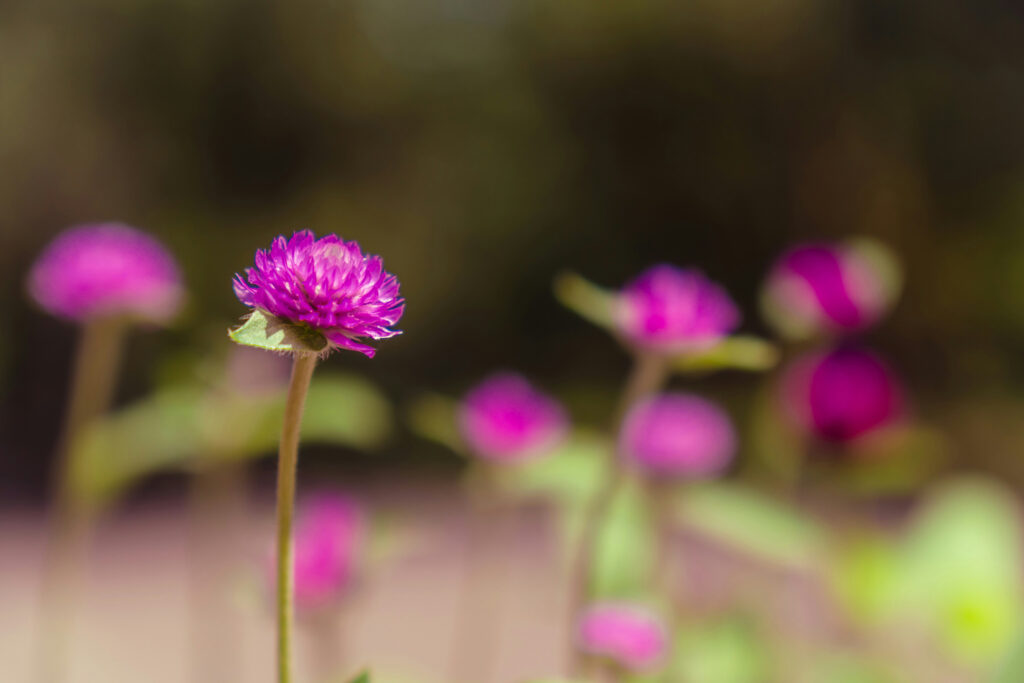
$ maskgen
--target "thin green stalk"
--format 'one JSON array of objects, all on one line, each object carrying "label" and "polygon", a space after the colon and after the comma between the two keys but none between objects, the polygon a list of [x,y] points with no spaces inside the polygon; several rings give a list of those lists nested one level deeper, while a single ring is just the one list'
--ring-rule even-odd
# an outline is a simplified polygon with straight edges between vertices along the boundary
[{"label": "thin green stalk", "polygon": [[54,498],[50,529],[50,538],[44,562],[40,599],[40,618],[37,644],[36,680],[42,683],[60,683],[66,678],[71,606],[74,600],[78,578],[77,566],[85,549],[95,517],[95,509],[80,499],[74,490],[74,446],[86,426],[109,409],[116,380],[125,328],[121,321],[109,319],[95,319],[82,326],[73,364],[68,401],[57,449],[52,484]]},{"label": "thin green stalk", "polygon": [[294,560],[293,523],[299,439],[305,401],[317,357],[310,354],[295,354],[283,421],[278,460],[277,486],[277,646],[279,683],[291,683],[292,657],[291,640],[294,622]]},{"label": "thin green stalk", "polygon": [[[624,474],[616,453],[607,469],[607,475],[590,502],[584,516],[583,527],[570,570],[569,584],[569,612],[568,616],[570,657],[569,672],[571,676],[579,675],[585,663],[585,657],[575,646],[573,626],[586,604],[593,598],[591,581],[593,556],[603,521],[624,479]],[[628,410],[638,401],[648,395],[659,391],[669,377],[669,363],[666,357],[653,353],[639,353],[636,358],[632,372],[623,392],[613,424],[613,436],[618,430]]]}]

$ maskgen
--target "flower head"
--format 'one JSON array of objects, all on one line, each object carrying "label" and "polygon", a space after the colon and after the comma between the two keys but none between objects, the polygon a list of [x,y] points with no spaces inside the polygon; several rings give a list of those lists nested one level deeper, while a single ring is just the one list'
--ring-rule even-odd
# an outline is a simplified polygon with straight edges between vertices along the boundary
[{"label": "flower head", "polygon": [[399,293],[399,282],[395,276],[385,271],[381,257],[364,253],[355,241],[346,242],[333,233],[317,240],[310,230],[295,232],[289,240],[279,235],[268,250],[257,250],[254,267],[246,269],[245,276],[236,275],[233,284],[236,295],[244,305],[261,310],[289,323],[303,325],[322,334],[333,346],[358,351],[372,358],[376,349],[356,340],[361,338],[382,339],[398,335],[400,331],[392,329],[404,313],[404,300]]},{"label": "flower head", "polygon": [[823,441],[839,443],[849,442],[892,423],[901,416],[903,403],[901,387],[888,366],[876,355],[866,350],[853,347],[841,347],[825,353],[814,353],[798,359],[784,374],[782,386],[782,397],[788,413],[801,427]]},{"label": "flower head", "polygon": [[[321,494],[304,501],[299,511],[294,539],[294,580],[296,605],[300,610],[311,611],[327,605],[341,596],[351,584],[356,572],[363,532],[363,516],[358,506],[347,497],[335,494]],[[272,584],[274,576],[271,570],[269,576]]]},{"label": "flower head", "polygon": [[131,316],[150,322],[166,322],[178,311],[183,295],[181,277],[174,259],[158,241],[141,231],[119,223],[103,223],[77,226],[62,233],[46,247],[31,269],[28,279],[28,291],[38,304],[53,315],[77,321],[103,316]]},{"label": "flower head", "polygon": [[763,294],[763,306],[766,316],[782,333],[794,338],[805,338],[816,334],[854,331],[871,325],[877,321],[893,302],[897,288],[893,283],[896,267],[887,251],[880,246],[859,244],[855,246],[816,244],[798,246],[784,253],[774,266],[768,277]]},{"label": "flower head", "polygon": [[475,454],[487,459],[506,462],[517,461],[550,451],[564,435],[567,429],[567,420],[564,410],[557,402],[533,388],[525,378],[515,374],[505,373],[490,377],[470,391],[459,408],[458,421],[462,436]]},{"label": "flower head", "polygon": [[578,631],[579,643],[582,650],[592,655],[609,658],[630,671],[643,671],[650,670],[663,660],[668,650],[668,636],[666,628],[656,615],[636,605],[619,603],[606,603],[591,606],[583,615],[579,623]]},{"label": "flower head", "polygon": [[626,415],[619,437],[619,448],[622,457],[633,466],[655,475],[694,477],[713,475],[723,470],[733,458],[736,448],[736,436],[729,417],[715,404],[696,396],[679,393],[667,393],[653,396],[638,402]]},{"label": "flower head", "polygon": [[724,289],[706,278],[698,271],[662,264],[649,269],[623,288],[620,294],[616,314],[616,322],[623,335],[632,343],[642,348],[670,352],[697,350],[711,346],[735,329],[740,320],[740,313]]}]

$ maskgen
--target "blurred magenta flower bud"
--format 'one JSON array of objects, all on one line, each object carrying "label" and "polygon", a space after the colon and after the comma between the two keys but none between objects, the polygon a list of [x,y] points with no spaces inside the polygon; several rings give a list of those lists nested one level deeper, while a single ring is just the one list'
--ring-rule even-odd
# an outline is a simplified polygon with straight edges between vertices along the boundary
[{"label": "blurred magenta flower bud", "polygon": [[872,241],[861,240],[841,245],[812,244],[797,246],[784,253],[771,270],[762,293],[762,307],[765,318],[782,334],[795,340],[822,334],[850,332],[872,325],[892,306],[899,289],[899,269],[895,259],[886,247]]},{"label": "blurred magenta flower bud", "polygon": [[579,621],[578,634],[580,649],[589,654],[610,659],[630,671],[649,671],[665,660],[669,647],[667,629],[656,615],[640,606],[623,603],[605,603],[590,606]]},{"label": "blurred magenta flower bud", "polygon": [[[325,493],[313,496],[304,501],[298,512],[294,538],[295,600],[297,608],[303,611],[314,611],[336,601],[350,586],[356,574],[363,537],[364,523],[362,512],[355,502],[345,496]],[[268,574],[271,585],[275,582],[272,562]]]},{"label": "blurred magenta flower bud", "polygon": [[823,441],[838,443],[849,442],[891,424],[901,417],[903,410],[902,388],[888,366],[874,353],[855,347],[842,347],[831,351],[806,355],[793,363],[785,372],[782,382],[782,396],[785,409],[800,427]]},{"label": "blurred magenta flower bud", "polygon": [[119,223],[103,223],[76,226],[60,234],[46,247],[33,266],[27,279],[30,296],[46,311],[56,316],[77,321],[106,316],[128,316],[149,322],[164,323],[171,319],[179,309],[184,292],[178,267],[170,253],[154,238],[138,230]]},{"label": "blurred magenta flower bud", "polygon": [[699,350],[712,346],[735,329],[740,321],[740,313],[726,291],[696,270],[678,268],[671,265],[663,264],[652,267],[624,287],[619,296],[616,313],[617,326],[625,337],[638,348],[671,353]]},{"label": "blurred magenta flower bud", "polygon": [[717,474],[728,466],[736,451],[737,439],[730,419],[717,405],[700,397],[679,393],[667,393],[646,398],[634,405],[624,419],[619,438],[620,454],[629,464],[648,473],[660,476],[699,477]]},{"label": "blurred magenta flower bud", "polygon": [[392,337],[401,333],[391,328],[403,315],[405,303],[399,292],[399,282],[395,276],[385,271],[381,257],[364,253],[355,241],[346,242],[333,233],[317,239],[311,230],[295,232],[289,240],[279,235],[268,250],[257,250],[255,257],[255,267],[246,269],[245,276],[236,273],[233,283],[235,294],[244,305],[261,310],[290,323],[304,325],[323,334],[331,346],[358,351],[372,358],[377,350],[357,340],[364,338],[378,340]]},{"label": "blurred magenta flower bud", "polygon": [[504,373],[490,377],[471,390],[464,399],[459,409],[458,422],[462,436],[474,454],[489,460],[505,462],[519,461],[550,452],[561,441],[568,429],[568,420],[562,406],[551,398],[533,388],[527,380],[516,374]]}]

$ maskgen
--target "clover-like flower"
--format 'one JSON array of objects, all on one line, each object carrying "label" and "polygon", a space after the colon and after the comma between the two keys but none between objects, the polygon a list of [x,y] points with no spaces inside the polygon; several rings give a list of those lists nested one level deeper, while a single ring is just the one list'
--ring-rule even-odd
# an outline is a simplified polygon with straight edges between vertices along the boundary
[{"label": "clover-like flower", "polygon": [[[356,575],[363,538],[364,524],[362,511],[355,502],[343,495],[322,493],[304,501],[300,507],[295,530],[294,549],[294,586],[296,607],[305,612],[311,612],[330,605],[339,599],[351,585]],[[273,586],[274,576],[272,570],[268,577]]]},{"label": "clover-like flower", "polygon": [[733,426],[727,415],[715,404],[697,396],[679,393],[666,393],[645,398],[631,408],[624,420],[619,439],[620,454],[627,464],[649,474],[659,476],[703,477],[719,473],[732,461],[736,448],[736,438]]},{"label": "clover-like flower", "polygon": [[762,308],[767,319],[782,333],[791,338],[799,339],[824,334],[846,333],[859,330],[874,324],[892,306],[899,288],[899,272],[895,260],[886,248],[872,242],[861,241],[848,244],[808,244],[795,247],[783,254],[773,267],[767,279],[762,296]]},{"label": "clover-like flower", "polygon": [[786,411],[801,428],[825,442],[848,443],[893,423],[903,414],[902,388],[886,363],[874,353],[857,347],[846,346],[823,353],[813,353],[797,359],[784,373],[782,385],[782,395]]},{"label": "clover-like flower", "polygon": [[580,620],[578,628],[579,647],[588,654],[609,659],[629,671],[650,671],[664,661],[669,647],[669,639],[666,627],[655,614],[640,606],[626,603],[602,603],[589,607]]},{"label": "clover-like flower", "polygon": [[344,241],[334,233],[317,239],[310,230],[295,232],[290,239],[280,236],[274,240],[269,250],[257,250],[255,258],[255,266],[234,277],[234,291],[242,303],[326,340],[324,351],[341,348],[358,351],[372,358],[377,350],[358,340],[366,338],[376,340],[392,337],[401,332],[392,328],[403,315],[405,303],[399,292],[399,282],[395,276],[385,271],[381,257],[364,253],[355,241]]},{"label": "clover-like flower", "polygon": [[706,349],[722,339],[735,329],[740,321],[740,313],[726,291],[698,271],[662,264],[649,269],[623,288],[619,296],[615,314],[617,326],[626,339],[639,348],[671,353]]},{"label": "clover-like flower", "polygon": [[458,420],[462,436],[474,454],[486,459],[505,462],[518,461],[550,452],[566,433],[568,422],[563,408],[553,399],[538,391],[524,378],[516,374],[504,373],[488,378],[469,392],[460,406]]},{"label": "clover-like flower", "polygon": [[42,308],[54,315],[80,322],[99,317],[127,316],[148,322],[163,323],[172,318],[179,308],[184,292],[178,267],[170,253],[154,238],[136,229],[120,223],[100,223],[76,226],[61,234],[46,247],[33,266],[28,277],[29,294]]}]

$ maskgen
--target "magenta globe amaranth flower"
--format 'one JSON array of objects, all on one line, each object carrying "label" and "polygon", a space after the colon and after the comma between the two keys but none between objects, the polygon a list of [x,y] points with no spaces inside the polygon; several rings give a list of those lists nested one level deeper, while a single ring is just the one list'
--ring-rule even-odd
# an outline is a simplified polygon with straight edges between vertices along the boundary
[{"label": "magenta globe amaranth flower", "polygon": [[663,264],[652,267],[623,288],[618,298],[615,314],[617,326],[629,342],[642,349],[672,353],[703,349],[713,345],[734,330],[740,322],[740,313],[724,289],[695,270],[678,268],[671,265]]},{"label": "magenta globe amaranth flower", "polygon": [[844,245],[812,244],[797,246],[784,253],[771,270],[763,290],[762,305],[766,317],[781,333],[793,338],[805,338],[818,334],[856,331],[874,324],[893,303],[898,287],[898,267],[888,250],[874,242],[860,241]]},{"label": "magenta globe amaranth flower", "polygon": [[366,338],[377,340],[392,337],[401,332],[392,328],[403,315],[405,303],[399,292],[399,282],[395,276],[385,271],[381,257],[364,253],[355,241],[346,242],[333,233],[317,240],[310,230],[295,232],[289,240],[279,235],[268,250],[257,250],[254,267],[245,270],[245,276],[236,275],[233,283],[236,295],[244,305],[258,309],[289,323],[306,327],[323,335],[332,346],[358,351],[372,358],[376,352],[374,348],[357,340]]},{"label": "magenta globe amaranth flower", "polygon": [[[299,508],[294,538],[294,586],[296,607],[302,611],[314,611],[336,602],[350,587],[357,572],[364,531],[363,513],[356,503],[347,497],[335,494],[321,494],[305,500]],[[272,565],[268,577],[273,586],[274,576]]]},{"label": "magenta globe amaranth flower", "polygon": [[632,407],[624,419],[619,438],[620,454],[627,464],[649,474],[660,476],[701,477],[717,474],[727,467],[735,454],[737,440],[733,426],[727,415],[715,404],[697,396],[679,393],[668,393],[653,396],[642,400]]},{"label": "magenta globe amaranth flower", "polygon": [[787,369],[782,381],[782,395],[786,411],[802,429],[827,442],[844,443],[852,441],[893,423],[902,416],[903,402],[901,387],[888,366],[874,353],[855,347],[842,347],[825,353],[814,353],[800,358]]},{"label": "magenta globe amaranth flower", "polygon": [[538,391],[523,377],[509,372],[490,377],[470,391],[463,400],[458,413],[458,425],[463,438],[474,454],[489,460],[507,462],[524,460],[551,451],[565,435],[569,423],[564,410],[556,401]]},{"label": "magenta globe amaranth flower", "polygon": [[669,647],[668,630],[657,616],[644,608],[635,605],[622,603],[606,603],[590,606],[579,621],[578,631],[579,647],[586,653],[611,660],[628,671],[650,671],[665,660]]},{"label": "magenta globe amaranth flower", "polygon": [[54,315],[77,321],[107,316],[129,316],[149,322],[165,323],[177,312],[184,294],[179,270],[171,254],[154,238],[134,228],[118,223],[100,223],[76,226],[61,234],[48,245],[32,267],[28,277],[28,289],[34,300],[44,309]]}]

